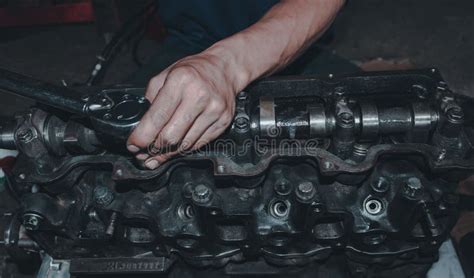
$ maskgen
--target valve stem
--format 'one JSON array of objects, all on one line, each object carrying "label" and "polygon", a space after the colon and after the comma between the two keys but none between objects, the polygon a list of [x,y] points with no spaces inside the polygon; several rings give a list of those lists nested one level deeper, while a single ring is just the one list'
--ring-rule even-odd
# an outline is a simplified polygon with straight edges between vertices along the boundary
[{"label": "valve stem", "polygon": [[113,212],[110,218],[109,223],[106,230],[106,235],[110,237],[114,235],[116,226],[117,224],[118,215],[117,212]]}]

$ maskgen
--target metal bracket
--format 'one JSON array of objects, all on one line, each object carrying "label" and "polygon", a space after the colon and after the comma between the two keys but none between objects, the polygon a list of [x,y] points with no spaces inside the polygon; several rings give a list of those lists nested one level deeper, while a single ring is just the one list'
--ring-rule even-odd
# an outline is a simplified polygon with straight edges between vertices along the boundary
[{"label": "metal bracket", "polygon": [[54,260],[51,256],[47,255],[43,258],[43,260],[40,269],[37,275],[37,278],[70,278],[71,276],[69,271],[70,267],[70,261],[66,260]]}]

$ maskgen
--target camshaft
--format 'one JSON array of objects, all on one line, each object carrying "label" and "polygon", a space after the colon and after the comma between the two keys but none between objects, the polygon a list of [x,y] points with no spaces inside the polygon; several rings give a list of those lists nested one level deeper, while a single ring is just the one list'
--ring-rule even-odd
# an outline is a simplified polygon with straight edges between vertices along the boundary
[{"label": "camshaft", "polygon": [[311,98],[296,100],[288,98],[260,98],[258,113],[253,114],[252,125],[255,134],[264,137],[273,137],[293,139],[321,138],[325,137],[353,135],[363,140],[371,140],[383,135],[429,132],[435,128],[439,120],[438,111],[426,103],[416,101],[405,104],[394,105],[390,106],[377,104],[369,100],[362,100],[355,103],[343,98],[333,103],[324,103],[321,99]]}]

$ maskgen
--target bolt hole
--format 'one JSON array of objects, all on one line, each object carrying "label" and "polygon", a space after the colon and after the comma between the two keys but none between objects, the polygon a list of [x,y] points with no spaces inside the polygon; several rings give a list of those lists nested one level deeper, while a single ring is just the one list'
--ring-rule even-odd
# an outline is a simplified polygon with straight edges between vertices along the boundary
[{"label": "bolt hole", "polygon": [[287,209],[285,205],[280,203],[279,202],[276,208],[276,209],[278,213],[283,215],[284,214],[286,213]]},{"label": "bolt hole", "polygon": [[377,199],[368,199],[365,204],[365,208],[366,212],[372,215],[376,215],[382,212],[383,208],[383,205],[381,201]]},{"label": "bolt hole", "polygon": [[277,182],[274,186],[275,191],[280,195],[287,195],[291,193],[291,186],[289,182],[285,179],[282,179],[278,181]]},{"label": "bolt hole", "polygon": [[271,213],[274,217],[278,218],[282,218],[288,215],[289,209],[289,204],[283,201],[275,201],[271,207]]},{"label": "bolt hole", "polygon": [[189,219],[193,218],[194,216],[194,211],[192,207],[193,206],[187,205],[185,209],[185,216]]},{"label": "bolt hole", "polygon": [[194,210],[192,206],[188,204],[183,204],[185,205],[181,205],[178,210],[178,214],[182,220],[189,220],[194,218],[195,214]]}]

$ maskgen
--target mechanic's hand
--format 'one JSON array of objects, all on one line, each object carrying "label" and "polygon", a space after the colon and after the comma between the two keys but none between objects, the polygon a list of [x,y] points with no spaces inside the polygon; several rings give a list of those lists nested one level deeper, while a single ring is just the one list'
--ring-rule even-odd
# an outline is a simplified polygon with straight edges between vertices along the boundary
[{"label": "mechanic's hand", "polygon": [[[154,169],[179,151],[195,150],[205,145],[220,135],[229,125],[232,121],[235,109],[235,95],[237,90],[232,81],[232,77],[226,76],[228,67],[222,59],[211,54],[202,53],[187,57],[177,62],[150,80],[145,96],[152,104],[150,108],[129,138],[127,144],[129,151],[136,154],[137,159],[144,161],[147,168]],[[168,153],[157,152],[160,154],[154,156],[147,151],[151,145],[156,150],[174,149]]]}]

